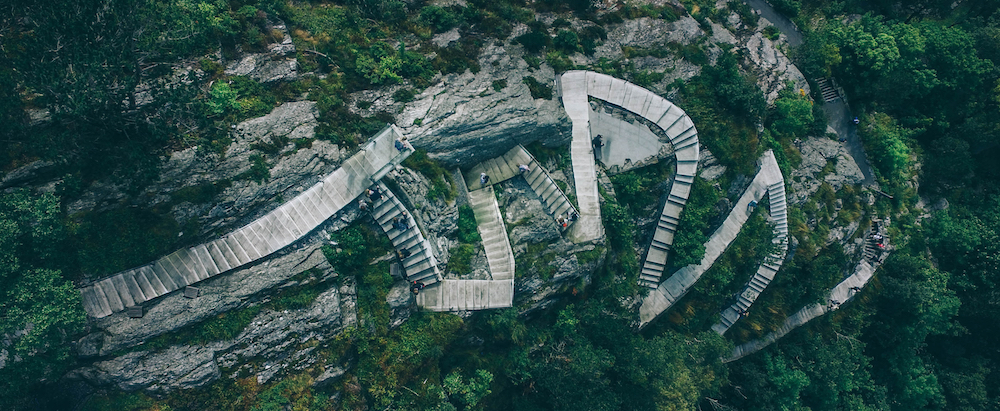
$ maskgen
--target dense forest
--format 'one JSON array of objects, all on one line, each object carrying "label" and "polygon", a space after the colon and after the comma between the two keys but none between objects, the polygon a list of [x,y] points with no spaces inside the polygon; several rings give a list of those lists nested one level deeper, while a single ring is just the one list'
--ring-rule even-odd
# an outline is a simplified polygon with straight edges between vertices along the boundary
[{"label": "dense forest", "polygon": [[[546,64],[558,73],[575,67],[569,56],[593,53],[615,23],[642,17],[672,21],[690,15],[708,30],[732,11],[749,20],[749,8],[737,0],[720,9],[713,0],[685,0],[664,6],[625,2],[609,10],[585,0],[471,0],[438,7],[425,1],[373,0],[294,1],[272,0],[13,0],[0,6],[0,165],[6,173],[38,160],[52,163],[45,171],[60,182],[46,194],[13,183],[0,197],[0,409],[172,410],[393,409],[420,410],[856,410],[895,409],[1000,410],[1000,333],[994,327],[1000,306],[1000,1],[775,0],[771,3],[804,33],[804,44],[787,52],[807,78],[834,77],[846,92],[883,195],[869,207],[850,186],[838,192],[823,189],[790,219],[798,248],[756,310],[725,338],[708,330],[719,307],[740,283],[732,279],[769,251],[760,245],[769,229],[761,215],[753,216],[739,239],[674,313],[635,333],[635,311],[620,304],[637,293],[636,214],[656,201],[654,185],[670,170],[656,165],[613,178],[618,198],[607,196],[602,207],[608,234],[607,258],[588,286],[573,290],[561,305],[524,317],[515,309],[482,312],[467,317],[419,312],[399,327],[390,328],[385,296],[392,282],[385,263],[369,264],[372,256],[386,254],[388,246],[371,227],[358,223],[333,235],[350,253],[324,249],[333,267],[358,281],[358,311],[368,325],[321,349],[322,356],[355,364],[338,384],[314,388],[310,369],[261,385],[252,378],[222,378],[201,388],[155,397],[100,387],[84,401],[61,389],[61,375],[78,363],[69,346],[87,325],[75,283],[90,273],[113,273],[148,261],[186,243],[176,234],[185,229],[161,210],[123,207],[104,212],[67,215],[65,206],[98,180],[110,180],[136,195],[155,179],[164,154],[188,146],[218,152],[230,144],[229,126],[302,96],[319,104],[318,138],[353,148],[393,119],[393,113],[356,114],[350,92],[405,83],[394,99],[411,99],[438,75],[481,70],[476,57],[486,45],[508,38],[517,24],[530,28],[514,40],[526,49],[528,65]],[[825,119],[806,97],[785,91],[770,107],[750,76],[741,70],[739,51],[726,51],[710,66],[703,45],[630,51],[625,54],[674,54],[705,67],[695,78],[671,85],[677,103],[693,117],[705,145],[735,173],[749,173],[759,152],[774,147],[783,169],[796,165],[793,139],[825,134]],[[804,304],[817,301],[851,263],[840,247],[822,245],[831,216],[821,205],[836,201],[861,214],[890,217],[896,249],[857,299],[751,356],[723,364],[734,345],[762,335]],[[210,56],[258,50],[281,34],[267,31],[267,20],[282,19],[292,33],[300,69],[325,75],[265,85],[244,76],[229,76]],[[683,219],[673,266],[699,261],[713,206],[723,194],[698,179]],[[187,343],[232,337],[250,320],[235,314],[186,334]],[[664,75],[637,70],[624,58],[591,68],[647,86]],[[168,82],[175,61],[196,61],[204,77],[189,73]],[[462,40],[442,48],[426,40],[457,27]],[[262,156],[242,179],[264,180],[271,176]],[[533,98],[552,98],[552,89],[526,76]],[[444,169],[426,158],[408,165],[441,176]],[[137,101],[136,88],[151,89],[149,101]],[[923,204],[948,204],[925,217]],[[585,30],[574,30],[568,19],[590,22]],[[545,13],[560,16],[550,25],[535,17]],[[211,186],[188,196],[213,197]],[[818,230],[804,224],[819,219]]]}]

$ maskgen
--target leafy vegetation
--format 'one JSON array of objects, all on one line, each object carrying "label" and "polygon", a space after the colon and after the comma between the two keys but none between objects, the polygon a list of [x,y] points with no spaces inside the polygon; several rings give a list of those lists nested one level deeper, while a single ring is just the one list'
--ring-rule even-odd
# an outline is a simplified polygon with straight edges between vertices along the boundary
[{"label": "leafy vegetation", "polygon": [[408,157],[403,163],[404,166],[416,170],[431,180],[431,187],[427,195],[427,199],[432,201],[438,199],[442,199],[446,201],[452,201],[457,194],[457,190],[451,174],[438,162],[429,158],[425,150],[417,150]]}]

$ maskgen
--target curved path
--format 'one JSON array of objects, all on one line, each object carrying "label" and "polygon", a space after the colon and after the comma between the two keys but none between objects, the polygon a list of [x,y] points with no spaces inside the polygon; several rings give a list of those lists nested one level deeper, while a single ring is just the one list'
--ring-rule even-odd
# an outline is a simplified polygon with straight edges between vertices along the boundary
[{"label": "curved path", "polygon": [[390,125],[361,148],[358,153],[346,160],[338,169],[304,192],[260,218],[221,238],[207,243],[179,250],[144,266],[128,270],[98,281],[81,289],[84,308],[91,317],[101,318],[225,272],[261,259],[293,243],[340,210],[412,153],[412,146],[402,151],[396,150],[392,144],[403,135],[396,126]]},{"label": "curved path", "polygon": [[[677,164],[676,174],[640,274],[640,284],[655,288],[665,268],[668,252],[672,245],[680,215],[687,200],[696,174],[699,157],[699,145],[696,128],[684,111],[658,95],[634,84],[603,74],[586,71],[571,71],[562,75],[560,79],[564,105],[569,116],[573,121],[573,139],[572,148],[574,173],[578,195],[582,184],[588,187],[592,184],[596,192],[596,173],[592,172],[594,165],[593,149],[590,141],[588,96],[616,106],[642,117],[659,127],[668,137],[673,146]],[[587,205],[597,208],[596,224],[600,224],[599,203]],[[580,197],[581,216],[585,215],[586,206]],[[595,223],[582,219],[576,226]]]},{"label": "curved path", "polygon": [[796,328],[819,316],[838,309],[845,302],[851,299],[860,289],[864,287],[871,278],[876,268],[863,259],[855,268],[855,273],[840,283],[831,290],[828,299],[831,303],[825,304],[813,304],[803,308],[795,314],[788,317],[780,328],[762,338],[737,346],[730,357],[722,362],[729,362],[737,360],[762,349],[784,336]]},{"label": "curved path", "polygon": [[760,265],[754,275],[743,289],[737,296],[737,301],[731,306],[723,310],[720,315],[720,321],[711,328],[722,336],[736,322],[746,314],[753,303],[769,284],[783,264],[788,248],[788,237],[787,206],[783,180],[768,187],[770,221],[775,225],[774,232],[775,236],[772,241],[778,248],[775,252],[765,258],[765,262]]},{"label": "curved path", "polygon": [[640,328],[646,325],[669,308],[687,292],[714,263],[735,239],[749,217],[748,206],[751,201],[759,202],[770,186],[783,183],[783,178],[772,151],[768,150],[760,159],[760,169],[748,188],[738,200],[724,222],[711,236],[705,246],[705,255],[699,264],[692,264],[678,270],[645,297],[639,311],[640,319]]}]

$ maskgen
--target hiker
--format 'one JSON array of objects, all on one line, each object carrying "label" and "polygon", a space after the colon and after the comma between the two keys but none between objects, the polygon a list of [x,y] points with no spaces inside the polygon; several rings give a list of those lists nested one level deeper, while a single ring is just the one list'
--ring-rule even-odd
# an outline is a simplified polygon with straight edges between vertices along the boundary
[{"label": "hiker", "polygon": [[402,151],[405,149],[405,145],[402,141],[401,139],[396,139],[394,143],[394,146],[397,150],[401,152]]},{"label": "hiker", "polygon": [[853,122],[856,125],[858,125],[860,122],[858,117],[854,117]]},{"label": "hiker", "polygon": [[484,171],[480,176],[480,184],[485,186],[489,181],[489,177]]},{"label": "hiker", "polygon": [[400,259],[404,259],[407,258],[412,255],[412,252],[407,248],[403,248],[399,253],[401,257]]},{"label": "hiker", "polygon": [[409,229],[409,221],[407,212],[405,210],[403,211],[402,211],[399,218],[400,218],[400,226],[404,228],[401,229],[403,230]]},{"label": "hiker", "polygon": [[569,219],[569,221],[576,221],[578,218],[579,220],[579,214],[575,211],[573,211],[570,216]]},{"label": "hiker", "polygon": [[604,146],[603,138],[600,134],[598,135],[592,139],[592,144],[595,150],[600,150],[600,148]]},{"label": "hiker", "polygon": [[422,282],[418,281],[414,281],[411,285],[411,292],[415,295],[417,295],[425,286]]},{"label": "hiker", "polygon": [[525,173],[530,171],[530,167],[528,165],[524,164],[520,164],[519,166],[519,170],[521,173]]},{"label": "hiker", "polygon": [[369,199],[373,201],[377,201],[381,199],[382,195],[380,191],[377,186],[374,186],[374,189],[368,189],[366,192]]},{"label": "hiker", "polygon": [[399,217],[394,217],[392,221],[392,226],[393,228],[401,231],[405,231],[406,229],[405,224],[404,226]]},{"label": "hiker", "polygon": [[568,224],[567,223],[566,219],[561,215],[557,217],[556,222],[562,227],[567,227]]},{"label": "hiker", "polygon": [[369,202],[366,200],[362,199],[359,203],[359,207],[361,211],[368,211],[369,207]]}]

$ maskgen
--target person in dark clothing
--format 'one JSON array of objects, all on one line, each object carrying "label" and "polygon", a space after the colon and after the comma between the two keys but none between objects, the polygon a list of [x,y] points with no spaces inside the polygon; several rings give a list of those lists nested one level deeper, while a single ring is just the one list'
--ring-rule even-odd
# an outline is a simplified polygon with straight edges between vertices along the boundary
[{"label": "person in dark clothing", "polygon": [[489,181],[489,176],[485,173],[481,173],[480,178],[480,184],[482,185],[486,185]]},{"label": "person in dark clothing", "polygon": [[407,248],[405,248],[400,251],[401,260],[407,258],[412,255],[412,252]]},{"label": "person in dark clothing", "polygon": [[415,281],[411,283],[411,292],[415,295],[417,295],[425,286],[422,282],[418,281]]},{"label": "person in dark clothing", "polygon": [[603,136],[599,134],[592,139],[592,144],[595,150],[600,150],[600,148],[604,146],[603,137]]}]

